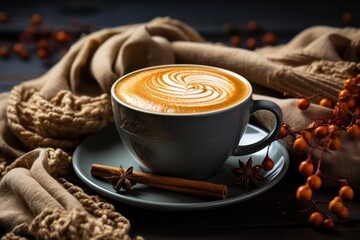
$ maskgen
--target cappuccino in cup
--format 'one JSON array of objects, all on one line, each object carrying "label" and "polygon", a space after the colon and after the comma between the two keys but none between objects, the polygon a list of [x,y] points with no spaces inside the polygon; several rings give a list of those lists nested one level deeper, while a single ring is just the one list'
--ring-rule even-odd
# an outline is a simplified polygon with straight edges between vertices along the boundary
[{"label": "cappuccino in cup", "polygon": [[[159,174],[192,179],[206,179],[215,173],[231,155],[237,156],[251,154],[264,148],[276,139],[282,123],[282,116],[281,109],[273,102],[266,100],[252,100],[252,88],[250,82],[242,76],[229,70],[209,66],[189,64],[173,64],[156,66],[140,69],[122,76],[113,85],[111,91],[113,113],[116,126],[122,142],[130,154],[144,171]],[[269,110],[275,117],[275,126],[269,134],[257,142],[246,145],[238,145],[245,131],[251,114],[259,110]]]}]

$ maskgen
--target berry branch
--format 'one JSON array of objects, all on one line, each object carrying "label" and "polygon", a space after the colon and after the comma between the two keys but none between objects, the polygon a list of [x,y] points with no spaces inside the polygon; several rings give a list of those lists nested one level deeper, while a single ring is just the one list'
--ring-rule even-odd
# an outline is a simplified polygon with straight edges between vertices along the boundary
[{"label": "berry branch", "polygon": [[[354,195],[354,191],[349,185],[347,179],[338,179],[326,175],[321,172],[321,165],[326,154],[341,148],[340,133],[345,132],[348,137],[354,139],[360,138],[360,74],[353,78],[346,79],[343,85],[344,89],[339,92],[337,100],[334,104],[329,98],[325,97],[319,101],[319,105],[332,109],[332,118],[327,119],[317,118],[313,118],[310,125],[300,130],[293,130],[289,124],[283,122],[279,135],[279,139],[290,136],[294,139],[293,148],[296,151],[304,152],[308,151],[307,158],[301,162],[298,167],[299,173],[306,178],[305,183],[297,188],[296,197],[299,203],[312,205],[306,211],[310,213],[309,222],[315,227],[322,227],[327,230],[335,229],[336,223],[345,222],[349,215],[349,210],[346,206],[346,202],[352,200]],[[328,202],[321,202],[313,200],[313,192],[321,188],[323,179],[330,180],[339,184],[339,188],[338,195]],[[298,94],[300,98],[297,103],[297,107],[303,111],[307,110],[310,106],[310,99],[315,96],[306,97]],[[318,205],[325,204],[329,207],[325,210]],[[313,156],[316,150],[321,152],[318,157]]]}]

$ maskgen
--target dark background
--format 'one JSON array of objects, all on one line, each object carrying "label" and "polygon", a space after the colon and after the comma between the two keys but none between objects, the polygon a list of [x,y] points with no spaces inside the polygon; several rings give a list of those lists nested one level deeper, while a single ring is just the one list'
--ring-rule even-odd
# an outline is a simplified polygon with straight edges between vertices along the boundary
[{"label": "dark background", "polygon": [[[27,1],[23,0],[8,0],[0,2],[0,12],[8,13],[8,21],[0,24],[0,46],[7,46],[11,49],[14,43],[19,42],[21,34],[29,28],[31,16],[36,13],[41,14],[43,18],[41,25],[35,27],[39,32],[45,29],[53,31],[62,30],[70,32],[74,35],[73,42],[82,34],[105,28],[149,21],[156,17],[162,17],[167,16],[185,22],[194,28],[208,41],[231,44],[230,39],[235,34],[239,35],[241,42],[235,46],[247,48],[246,40],[250,37],[254,37],[257,41],[258,48],[264,45],[261,40],[264,33],[271,31],[276,35],[276,44],[286,43],[298,33],[308,27],[316,25],[325,25],[339,27],[353,26],[358,27],[360,22],[360,1],[346,0],[320,0],[292,1],[274,0],[270,1],[250,0],[245,1],[223,0],[214,1],[182,0],[124,1],[106,0],[62,0],[58,1],[50,0]],[[56,56],[45,60],[37,58],[34,44],[27,43],[30,53],[30,58],[25,61],[12,52],[8,58],[0,58],[0,91],[6,91],[19,82],[36,77],[48,70],[62,56]],[[259,27],[256,33],[249,34],[247,23],[251,20],[256,20]],[[345,12],[351,13],[353,18],[352,22],[343,22],[343,16]]]}]

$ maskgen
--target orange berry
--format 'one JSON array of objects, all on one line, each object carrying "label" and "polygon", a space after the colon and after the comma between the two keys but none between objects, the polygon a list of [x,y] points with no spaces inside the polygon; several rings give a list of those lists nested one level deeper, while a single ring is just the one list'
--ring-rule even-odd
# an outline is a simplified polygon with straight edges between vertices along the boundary
[{"label": "orange berry", "polygon": [[338,214],[343,210],[344,206],[343,202],[339,201],[332,200],[332,202],[331,200],[328,206],[329,210],[329,211],[335,214]]},{"label": "orange berry", "polygon": [[337,103],[334,108],[333,113],[334,116],[337,116],[346,114],[348,110],[348,107],[346,103],[342,102],[338,103]]},{"label": "orange berry", "polygon": [[347,108],[351,110],[351,109],[355,108],[356,104],[356,102],[355,98],[351,97],[346,103],[347,104]]},{"label": "orange berry", "polygon": [[349,24],[354,20],[353,17],[352,13],[348,12],[344,12],[342,15],[342,20],[345,24]]},{"label": "orange berry", "polygon": [[319,227],[323,224],[324,220],[324,216],[319,212],[314,212],[310,215],[309,220],[309,222],[315,227]]},{"label": "orange berry", "polygon": [[282,126],[281,127],[279,133],[278,138],[282,138],[286,136],[287,134],[287,129],[284,125]]},{"label": "orange berry", "polygon": [[346,131],[348,136],[355,138],[359,138],[360,136],[360,127],[358,125],[354,124],[352,126],[348,127],[347,127]]},{"label": "orange berry", "polygon": [[304,137],[304,139],[308,142],[311,140],[312,136],[312,134],[308,131],[303,131],[302,133],[302,137]]},{"label": "orange berry", "polygon": [[328,134],[328,127],[326,126],[317,126],[319,127],[315,128],[314,132],[315,136],[319,138],[320,139],[321,139],[327,136]]},{"label": "orange berry", "polygon": [[71,37],[70,34],[66,33],[68,32],[63,31],[59,31],[55,33],[55,40],[58,42],[62,43],[66,43],[71,41]]},{"label": "orange berry", "polygon": [[330,124],[329,126],[328,124],[328,132],[333,135],[335,136],[339,136],[340,134],[340,129],[338,125],[334,124]]},{"label": "orange berry", "polygon": [[46,50],[42,48],[41,48],[37,50],[37,56],[42,59],[46,59],[49,55],[47,51],[48,50]]},{"label": "orange berry", "polygon": [[343,102],[340,102],[339,106],[341,110],[345,113],[347,112],[349,108],[348,107],[347,103]]},{"label": "orange berry", "polygon": [[324,98],[320,101],[319,105],[324,106],[322,107],[332,108],[333,104],[331,100],[328,98]]},{"label": "orange berry", "polygon": [[19,57],[21,57],[23,59],[27,59],[31,56],[30,55],[29,51],[24,48],[25,49],[23,49],[19,52],[17,53]]},{"label": "orange berry", "polygon": [[346,102],[350,100],[349,99],[351,98],[351,96],[350,92],[346,89],[342,90],[341,90],[338,95],[338,100],[342,102]]},{"label": "orange berry", "polygon": [[257,44],[257,42],[255,38],[251,37],[249,38],[248,38],[246,42],[247,48],[252,50],[256,48]]},{"label": "orange berry", "polygon": [[39,25],[42,21],[42,16],[39,14],[34,14],[33,16],[32,14],[31,20],[31,24],[34,25]]},{"label": "orange berry", "polygon": [[37,47],[40,48],[47,49],[49,46],[49,41],[46,39],[40,39],[37,43]]},{"label": "orange berry", "polygon": [[307,184],[309,185],[312,190],[317,190],[321,187],[322,183],[322,181],[320,177],[316,175],[312,175],[307,178]]},{"label": "orange berry", "polygon": [[345,80],[343,84],[344,88],[345,89],[349,91],[349,92],[353,92],[356,87],[356,83],[355,78],[351,78],[346,80]]},{"label": "orange berry", "polygon": [[297,151],[304,151],[306,150],[308,145],[306,139],[302,137],[300,137],[296,139],[293,144],[293,148]]},{"label": "orange berry", "polygon": [[358,106],[353,112],[353,116],[357,119],[355,120],[360,120],[360,106]]},{"label": "orange berry", "polygon": [[313,164],[307,161],[302,161],[299,165],[299,170],[300,174],[306,177],[308,177],[314,173],[314,168]]},{"label": "orange berry", "polygon": [[1,47],[0,48],[0,57],[5,58],[9,57],[10,53],[10,51],[8,47],[4,46],[3,46]]},{"label": "orange berry", "polygon": [[325,219],[323,223],[323,227],[327,230],[334,230],[335,226],[334,220],[330,218],[326,218],[328,219]]},{"label": "orange berry", "polygon": [[335,151],[339,149],[340,149],[341,145],[341,143],[339,139],[340,138],[335,137],[331,137],[331,139],[330,137],[327,143],[328,148],[331,150]]},{"label": "orange berry", "polygon": [[7,13],[2,11],[0,11],[0,23],[4,23],[7,22],[9,18]]},{"label": "orange berry", "polygon": [[263,35],[262,40],[265,45],[275,45],[277,40],[275,34],[272,32],[267,32]]},{"label": "orange berry", "polygon": [[239,46],[241,44],[241,40],[240,36],[236,35],[234,35],[230,38],[230,42],[232,46]]},{"label": "orange berry", "polygon": [[354,193],[353,189],[350,186],[346,185],[344,186],[342,186],[339,191],[339,195],[341,198],[342,199],[346,201],[349,201],[353,199]]},{"label": "orange berry", "polygon": [[14,44],[13,48],[14,52],[18,54],[19,53],[25,48],[23,44],[21,43],[17,43],[15,44]]},{"label": "orange berry", "polygon": [[312,198],[312,192],[311,188],[307,185],[303,185],[299,187],[296,192],[296,197],[298,201],[304,203],[310,201]]},{"label": "orange berry", "polygon": [[259,25],[257,21],[255,20],[249,20],[246,25],[246,29],[250,32],[254,32],[258,30],[259,30]]},{"label": "orange berry", "polygon": [[338,219],[338,220],[343,221],[347,220],[349,216],[349,209],[346,207],[344,207],[341,212],[336,215]]},{"label": "orange berry", "polygon": [[342,202],[343,201],[341,197],[339,196],[337,196],[333,198],[334,201],[338,201]]},{"label": "orange berry", "polygon": [[360,74],[356,74],[358,75],[354,78],[356,80],[354,80],[358,85],[360,82]]},{"label": "orange berry", "polygon": [[305,110],[309,108],[310,104],[310,100],[306,98],[300,98],[297,103],[297,107],[301,110]]},{"label": "orange berry", "polygon": [[30,27],[27,27],[25,31],[23,36],[22,36],[24,39],[22,39],[26,41],[25,39],[27,38],[29,39],[27,40],[33,39],[35,35],[37,32],[36,28],[32,26],[28,26]]},{"label": "orange berry", "polygon": [[359,126],[360,126],[360,119],[356,119],[355,122],[356,125]]}]

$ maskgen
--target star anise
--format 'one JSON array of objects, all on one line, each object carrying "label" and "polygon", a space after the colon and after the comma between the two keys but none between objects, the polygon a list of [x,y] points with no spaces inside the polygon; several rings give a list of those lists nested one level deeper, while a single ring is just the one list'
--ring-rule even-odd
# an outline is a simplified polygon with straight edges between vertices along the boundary
[{"label": "star anise", "polygon": [[250,157],[246,163],[245,165],[240,159],[238,160],[239,164],[239,168],[234,168],[232,172],[237,176],[237,179],[236,184],[238,184],[243,186],[245,190],[249,190],[249,188],[257,187],[261,184],[260,183],[266,180],[266,177],[262,176],[260,172],[262,168],[260,164],[253,166],[252,157]]},{"label": "star anise", "polygon": [[138,181],[137,177],[133,174],[133,167],[130,167],[125,170],[121,165],[120,168],[116,171],[112,171],[113,175],[109,177],[108,178],[109,182],[112,184],[114,189],[118,192],[122,189],[123,189],[127,192],[129,192],[132,190],[132,186],[136,184]]}]

